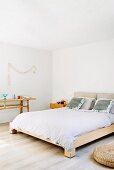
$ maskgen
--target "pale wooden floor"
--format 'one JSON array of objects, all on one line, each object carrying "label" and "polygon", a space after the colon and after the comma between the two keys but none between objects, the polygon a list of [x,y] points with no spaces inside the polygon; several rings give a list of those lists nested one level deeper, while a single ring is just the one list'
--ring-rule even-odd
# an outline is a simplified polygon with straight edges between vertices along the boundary
[{"label": "pale wooden floor", "polygon": [[96,145],[102,144],[105,143],[110,143],[114,142],[114,135],[111,135],[102,139],[87,145],[79,148],[75,157],[71,159],[67,158],[63,156],[63,149],[59,147],[53,145],[42,141],[24,134],[20,133],[13,135],[9,134],[8,124],[1,124],[0,127],[0,170],[77,170],[104,170],[111,169],[100,165],[93,160],[92,156],[92,152]]}]

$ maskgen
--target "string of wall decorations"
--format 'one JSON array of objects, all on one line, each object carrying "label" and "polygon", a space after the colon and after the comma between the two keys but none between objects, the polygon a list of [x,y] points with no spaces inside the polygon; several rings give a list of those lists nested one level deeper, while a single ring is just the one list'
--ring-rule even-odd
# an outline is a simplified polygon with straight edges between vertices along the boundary
[{"label": "string of wall decorations", "polygon": [[15,67],[13,64],[9,63],[8,64],[8,88],[10,89],[11,82],[9,81],[11,80],[10,77],[11,72],[10,71],[11,69],[18,73],[18,74],[22,74],[22,75],[26,74],[30,72],[34,72],[32,73],[35,74],[37,70],[36,66],[34,65],[32,66],[28,69],[24,71],[22,71]]}]

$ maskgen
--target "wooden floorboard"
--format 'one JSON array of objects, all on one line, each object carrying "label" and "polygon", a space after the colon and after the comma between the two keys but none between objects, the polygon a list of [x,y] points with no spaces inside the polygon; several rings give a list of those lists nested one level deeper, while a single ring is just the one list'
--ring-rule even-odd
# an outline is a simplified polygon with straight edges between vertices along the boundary
[{"label": "wooden floorboard", "polygon": [[20,133],[13,135],[9,133],[9,125],[7,124],[0,124],[0,170],[98,170],[109,169],[111,168],[104,167],[97,163],[93,160],[92,155],[93,150],[97,145],[109,143],[114,143],[114,134],[108,136],[96,141],[84,146],[77,149],[76,155],[75,157],[70,159],[63,156],[63,149],[59,147],[53,145],[37,139],[27,135]]}]

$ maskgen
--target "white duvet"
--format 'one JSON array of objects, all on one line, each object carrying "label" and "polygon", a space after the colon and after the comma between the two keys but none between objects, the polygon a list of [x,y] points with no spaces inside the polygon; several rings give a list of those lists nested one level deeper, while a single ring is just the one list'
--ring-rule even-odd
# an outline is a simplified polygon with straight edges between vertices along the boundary
[{"label": "white duvet", "polygon": [[47,139],[50,139],[55,143],[60,145],[68,150],[72,148],[74,140],[80,135],[85,134],[83,133],[89,132],[95,130],[99,128],[106,127],[111,125],[111,120],[109,114],[103,113],[99,113],[90,111],[86,111],[80,110],[81,111],[76,111],[72,109],[65,108],[61,108],[59,109],[53,109],[33,112],[29,112],[23,113],[17,116],[10,124],[10,128],[19,131],[23,130],[31,133],[35,135],[41,136]]}]

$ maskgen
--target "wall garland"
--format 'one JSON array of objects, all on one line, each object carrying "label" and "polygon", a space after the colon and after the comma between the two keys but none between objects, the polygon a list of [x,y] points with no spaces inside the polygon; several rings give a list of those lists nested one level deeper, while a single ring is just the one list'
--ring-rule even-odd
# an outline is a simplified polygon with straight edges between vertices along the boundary
[{"label": "wall garland", "polygon": [[10,79],[10,71],[11,69],[18,73],[19,74],[23,74],[21,75],[26,74],[30,72],[34,72],[32,73],[35,74],[37,69],[35,65],[32,66],[28,69],[24,71],[22,71],[18,69],[13,65],[10,63],[8,63],[8,88],[10,89],[11,84]]}]

